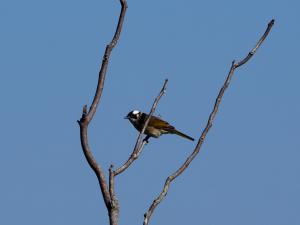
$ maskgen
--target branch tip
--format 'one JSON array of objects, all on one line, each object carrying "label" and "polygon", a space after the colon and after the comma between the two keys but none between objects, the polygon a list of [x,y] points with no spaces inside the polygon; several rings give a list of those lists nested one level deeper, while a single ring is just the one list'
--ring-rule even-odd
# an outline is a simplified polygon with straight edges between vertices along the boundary
[{"label": "branch tip", "polygon": [[82,116],[85,117],[87,114],[87,105],[84,105],[83,108],[82,112]]}]

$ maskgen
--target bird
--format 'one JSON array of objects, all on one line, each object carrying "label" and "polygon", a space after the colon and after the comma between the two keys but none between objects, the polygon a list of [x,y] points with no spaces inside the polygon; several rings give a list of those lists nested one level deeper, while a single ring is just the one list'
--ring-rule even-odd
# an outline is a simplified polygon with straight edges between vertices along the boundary
[{"label": "bird", "polygon": [[[144,133],[148,136],[147,140],[150,137],[158,138],[159,137],[163,134],[175,134],[192,141],[195,139],[175,129],[175,127],[171,125],[167,122],[155,116],[151,116],[151,117],[147,126]],[[130,112],[124,118],[124,119],[128,119],[136,129],[140,132],[141,132],[146,121],[148,117],[148,114],[141,112],[138,110],[134,110]]]}]

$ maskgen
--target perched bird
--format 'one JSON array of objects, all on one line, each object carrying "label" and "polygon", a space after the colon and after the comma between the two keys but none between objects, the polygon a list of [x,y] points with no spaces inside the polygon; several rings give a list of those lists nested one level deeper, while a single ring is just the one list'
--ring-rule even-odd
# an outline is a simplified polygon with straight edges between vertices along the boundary
[{"label": "perched bird", "polygon": [[[176,134],[189,140],[194,141],[195,140],[191,137],[177,130],[167,122],[157,117],[153,116],[151,116],[148,125],[145,130],[145,134],[151,137],[158,138],[160,135],[165,134]],[[140,133],[148,117],[148,114],[141,112],[137,110],[132,110],[134,111],[129,112],[127,116],[123,119],[128,119]]]}]

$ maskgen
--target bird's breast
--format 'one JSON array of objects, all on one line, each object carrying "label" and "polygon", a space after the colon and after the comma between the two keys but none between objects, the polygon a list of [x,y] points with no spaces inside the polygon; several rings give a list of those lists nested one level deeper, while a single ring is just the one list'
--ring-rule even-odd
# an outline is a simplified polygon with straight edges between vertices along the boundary
[{"label": "bird's breast", "polygon": [[157,138],[162,134],[161,130],[155,128],[151,126],[148,126],[146,129],[145,133],[150,136]]}]

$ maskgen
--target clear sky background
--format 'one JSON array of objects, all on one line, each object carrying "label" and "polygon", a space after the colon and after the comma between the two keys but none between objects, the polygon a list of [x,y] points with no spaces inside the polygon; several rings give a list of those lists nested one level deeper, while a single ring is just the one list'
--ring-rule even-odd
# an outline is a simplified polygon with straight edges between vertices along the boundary
[{"label": "clear sky background", "polygon": [[[165,79],[169,78],[168,90],[157,108],[157,113],[180,130],[198,139],[205,125],[217,94],[227,74],[232,60],[243,58],[254,45],[265,30],[268,22],[274,18],[275,25],[268,37],[251,61],[236,71],[230,87],[225,95],[215,122],[200,153],[187,170],[173,183],[165,200],[157,209],[150,224],[254,225],[300,225],[300,143],[299,138],[300,116],[299,92],[300,4],[298,0],[277,1],[197,0],[183,1],[175,0],[130,1],[120,42],[113,51],[100,107],[89,129],[91,147],[96,158],[106,171],[111,163],[119,167],[130,155],[138,133],[123,117],[132,109],[149,110]],[[91,103],[94,93],[100,64],[105,46],[110,40],[114,32],[120,8],[118,0],[95,0],[89,1],[63,0],[0,0],[0,58],[1,146],[0,169],[0,224],[7,225],[84,225],[108,224],[108,219],[95,175],[88,166],[81,150],[77,120],[81,115],[82,105]],[[166,135],[157,140],[151,140],[138,160],[123,174],[116,179],[116,190],[121,206],[120,224],[142,224],[143,215],[156,195],[160,192],[166,177],[180,166],[197,144],[173,135]]]}]

